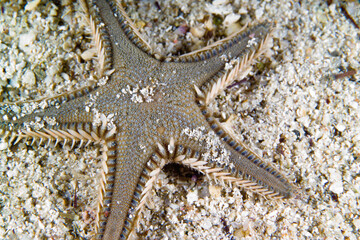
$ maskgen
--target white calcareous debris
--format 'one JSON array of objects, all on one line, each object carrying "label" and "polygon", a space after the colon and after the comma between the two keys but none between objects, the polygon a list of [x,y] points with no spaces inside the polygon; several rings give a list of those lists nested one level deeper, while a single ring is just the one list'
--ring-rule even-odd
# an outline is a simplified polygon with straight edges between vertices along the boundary
[{"label": "white calcareous debris", "polygon": [[346,128],[346,126],[342,123],[338,123],[335,127],[339,132],[343,132]]},{"label": "white calcareous debris", "polygon": [[240,14],[230,13],[232,14],[227,15],[224,20],[224,24],[225,26],[229,26],[234,23],[237,22],[240,18],[241,17]]},{"label": "white calcareous debris", "polygon": [[84,51],[81,55],[81,58],[85,60],[86,61],[90,60],[94,58],[96,56],[97,52],[96,48],[90,48],[92,49],[88,49]]},{"label": "white calcareous debris", "polygon": [[9,144],[7,142],[1,141],[0,144],[0,150],[4,150],[8,148]]},{"label": "white calcareous debris", "polygon": [[34,0],[29,2],[28,2],[25,7],[26,12],[27,11],[31,11],[35,10],[41,1],[42,0]]},{"label": "white calcareous debris", "polygon": [[121,89],[121,93],[125,95],[130,95],[130,99],[135,103],[139,103],[148,102],[146,103],[152,102],[154,101],[153,97],[155,93],[156,85],[150,85],[140,89],[139,85],[137,85],[134,87],[127,85],[126,88]]},{"label": "white calcareous debris", "polygon": [[190,28],[190,31],[193,36],[199,38],[203,37],[206,32],[206,30],[202,24],[200,25],[200,24],[193,27]]},{"label": "white calcareous debris", "polygon": [[343,186],[341,172],[337,169],[332,168],[328,169],[329,173],[329,180],[331,183],[329,190],[337,194],[341,194],[343,191]]},{"label": "white calcareous debris", "polygon": [[36,38],[36,34],[35,31],[30,31],[27,33],[21,34],[19,37],[19,48],[24,51],[27,52],[31,51],[32,46]]},{"label": "white calcareous debris", "polygon": [[206,9],[209,13],[221,15],[227,15],[232,13],[232,6],[230,4],[226,4],[227,1],[219,1],[219,3],[216,3],[216,2],[212,4],[206,4]]},{"label": "white calcareous debris", "polygon": [[54,117],[44,117],[44,121],[48,124],[52,126],[56,125],[57,123],[56,118]]},{"label": "white calcareous debris", "polygon": [[27,70],[23,76],[23,85],[24,83],[26,87],[31,87],[35,85],[36,83],[36,78],[34,72],[31,70]]},{"label": "white calcareous debris", "polygon": [[189,204],[193,204],[194,202],[198,201],[198,191],[197,189],[193,191],[190,191],[187,195],[187,200]]}]

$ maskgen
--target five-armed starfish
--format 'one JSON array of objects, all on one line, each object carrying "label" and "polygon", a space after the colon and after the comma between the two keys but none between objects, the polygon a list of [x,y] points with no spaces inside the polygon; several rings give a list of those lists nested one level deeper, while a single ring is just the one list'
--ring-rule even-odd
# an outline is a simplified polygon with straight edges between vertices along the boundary
[{"label": "five-armed starfish", "polygon": [[255,59],[264,51],[266,43],[270,36],[270,24],[264,23],[237,34],[196,52],[178,57],[171,57],[158,60],[151,55],[151,51],[132,25],[118,1],[104,0],[96,0],[89,3],[82,2],[94,35],[102,76],[108,79],[106,84],[86,87],[77,91],[47,100],[52,106],[11,122],[5,121],[0,122],[0,126],[9,137],[9,142],[14,144],[23,138],[58,143],[93,142],[102,146],[103,154],[103,176],[100,189],[96,239],[127,239],[132,236],[140,213],[145,203],[153,184],[164,165],[173,162],[186,165],[203,173],[213,179],[239,186],[269,198],[278,199],[291,197],[294,193],[295,189],[280,173],[247,148],[233,136],[231,129],[217,121],[208,106],[214,98],[236,78],[246,75]]}]

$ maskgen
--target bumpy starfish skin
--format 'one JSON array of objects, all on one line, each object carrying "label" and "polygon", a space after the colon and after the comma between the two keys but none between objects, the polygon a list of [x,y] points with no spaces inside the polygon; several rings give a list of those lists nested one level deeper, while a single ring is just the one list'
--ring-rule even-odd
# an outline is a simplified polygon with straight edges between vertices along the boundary
[{"label": "bumpy starfish skin", "polygon": [[[62,103],[58,106],[53,106],[11,122],[1,121],[0,126],[11,137],[9,141],[14,143],[23,138],[30,138],[52,142],[95,142],[102,146],[104,161],[103,179],[100,192],[96,239],[127,239],[131,237],[142,208],[159,171],[166,163],[177,162],[196,169],[212,178],[227,182],[275,199],[288,198],[293,195],[294,188],[285,178],[234,138],[231,133],[216,120],[206,105],[237,76],[247,72],[251,63],[263,51],[264,45],[269,36],[269,23],[261,24],[205,49],[183,56],[158,60],[152,57],[146,45],[132,28],[119,3],[105,0],[98,0],[87,4],[92,7],[86,12],[92,25],[102,65],[102,71],[108,74],[108,82],[101,86],[92,86],[54,100]],[[222,142],[221,147],[226,154],[226,161],[218,161],[205,155],[209,148],[205,140],[192,137],[189,132],[200,130],[204,136],[214,131]]]}]

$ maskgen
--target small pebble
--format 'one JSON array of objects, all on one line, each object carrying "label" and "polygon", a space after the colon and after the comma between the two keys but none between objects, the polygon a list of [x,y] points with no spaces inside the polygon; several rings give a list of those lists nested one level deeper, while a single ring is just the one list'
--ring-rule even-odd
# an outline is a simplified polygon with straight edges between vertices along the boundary
[{"label": "small pebble", "polygon": [[27,11],[31,11],[35,10],[41,1],[42,0],[33,0],[35,1],[28,2],[25,7],[26,12]]},{"label": "small pebble", "polygon": [[22,83],[23,83],[25,87],[31,87],[35,85],[36,83],[36,78],[34,72],[31,70],[27,70],[23,76],[23,78]]},{"label": "small pebble", "polygon": [[193,191],[190,191],[187,195],[187,200],[189,204],[193,204],[194,202],[198,201],[198,191],[197,189]]},{"label": "small pebble", "polygon": [[210,195],[214,198],[218,198],[221,197],[221,188],[220,186],[210,185],[209,187],[209,191]]},{"label": "small pebble", "polygon": [[338,123],[335,127],[339,132],[343,132],[346,128],[346,126],[342,123]]}]

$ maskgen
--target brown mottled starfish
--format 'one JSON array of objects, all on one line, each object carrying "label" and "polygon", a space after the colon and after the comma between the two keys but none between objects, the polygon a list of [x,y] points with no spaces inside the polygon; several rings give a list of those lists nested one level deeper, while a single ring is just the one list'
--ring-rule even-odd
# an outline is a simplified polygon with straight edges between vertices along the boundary
[{"label": "brown mottled starfish", "polygon": [[199,171],[213,179],[239,186],[269,198],[275,199],[290,198],[296,189],[276,170],[236,139],[227,125],[218,122],[207,105],[236,78],[246,75],[255,59],[263,52],[270,37],[270,27],[268,23],[261,24],[216,43],[201,50],[182,56],[165,58],[160,60],[153,57],[149,48],[134,28],[118,1],[104,0],[96,0],[90,3],[82,2],[92,28],[97,48],[101,73],[108,79],[106,84],[86,87],[77,91],[47,100],[52,106],[13,121],[1,121],[0,126],[11,144],[15,144],[23,138],[65,144],[70,141],[73,147],[75,142],[93,142],[102,146],[103,156],[103,176],[100,189],[96,239],[127,239],[135,234],[135,227],[153,184],[164,165],[171,162],[183,164]]}]

